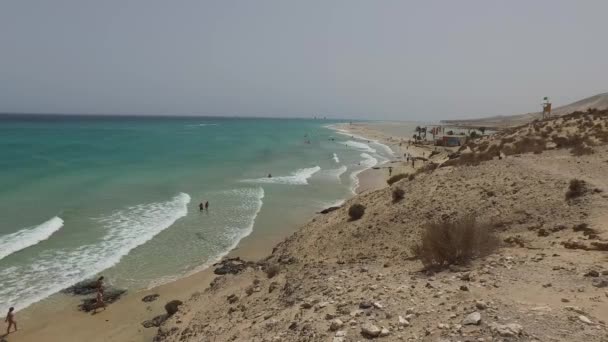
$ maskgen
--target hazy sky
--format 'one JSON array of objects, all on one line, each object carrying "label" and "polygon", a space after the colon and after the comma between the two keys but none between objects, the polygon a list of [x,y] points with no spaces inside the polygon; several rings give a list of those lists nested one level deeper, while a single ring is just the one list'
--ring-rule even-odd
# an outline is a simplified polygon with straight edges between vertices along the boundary
[{"label": "hazy sky", "polygon": [[606,25],[608,1],[527,1],[373,1],[287,0],[267,1],[95,0],[0,0],[0,112],[25,112],[301,116],[324,115],[339,117],[391,119],[443,119],[538,111],[542,96],[550,96],[556,106],[608,90],[608,29]]}]

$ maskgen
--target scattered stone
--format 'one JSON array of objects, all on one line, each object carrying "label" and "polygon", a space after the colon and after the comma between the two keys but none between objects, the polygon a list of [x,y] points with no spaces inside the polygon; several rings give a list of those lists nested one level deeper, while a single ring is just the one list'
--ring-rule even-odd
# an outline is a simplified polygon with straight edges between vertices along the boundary
[{"label": "scattered stone", "polygon": [[382,328],[379,336],[382,337],[388,336],[390,333],[390,331],[386,328]]},{"label": "scattered stone", "polygon": [[333,319],[330,325],[330,331],[336,331],[343,327],[344,323],[339,319]]},{"label": "scattered stone", "polygon": [[165,314],[154,317],[153,319],[142,322],[142,326],[145,328],[158,327],[160,327],[164,321],[168,318],[168,315]]},{"label": "scattered stone", "polygon": [[469,288],[465,285],[461,285],[460,288],[461,291],[469,291]]},{"label": "scattered stone", "polygon": [[372,307],[373,305],[372,303],[368,301],[364,301],[359,304],[359,308],[364,309],[368,309]]},{"label": "scattered stone", "polygon": [[240,259],[240,257],[233,258],[228,258],[224,259],[218,263],[214,264],[213,266],[217,267],[213,272],[218,275],[233,274],[237,274],[243,271],[249,267],[255,267],[257,264],[254,262],[248,262]]},{"label": "scattered stone", "polygon": [[381,335],[382,330],[376,326],[370,323],[366,323],[361,326],[361,332],[364,336],[371,337],[377,337]]},{"label": "scattered stone", "polygon": [[408,320],[401,316],[398,316],[398,325],[400,326],[404,326],[406,327],[410,325],[410,322]]},{"label": "scattered stone", "polygon": [[474,312],[466,316],[462,322],[463,325],[479,325],[481,321],[481,314],[478,312]]},{"label": "scattered stone", "polygon": [[608,280],[604,279],[594,279],[592,283],[593,286],[599,288],[604,288],[608,287]]},{"label": "scattered stone", "polygon": [[487,308],[487,304],[485,302],[481,301],[476,301],[475,305],[477,309],[482,310],[486,309]]},{"label": "scattered stone", "polygon": [[586,277],[599,277],[599,272],[595,270],[591,270],[589,271],[585,274],[583,275]]},{"label": "scattered stone", "polygon": [[[119,300],[126,292],[126,290],[114,289],[110,289],[105,291],[103,295],[104,303],[107,305],[115,302]],[[97,306],[97,302],[96,298],[87,298],[82,300],[82,303],[78,306],[79,310],[86,312],[93,311]]]},{"label": "scattered stone", "polygon": [[583,315],[579,315],[581,316],[578,316],[578,319],[582,322],[586,324],[593,324],[593,323],[590,319]]},{"label": "scattered stone", "polygon": [[151,295],[147,295],[144,297],[142,299],[143,302],[152,302],[159,298],[160,295],[158,294],[149,294]]},{"label": "scattered stone", "polygon": [[493,334],[497,334],[503,337],[515,337],[520,336],[523,332],[523,328],[520,324],[512,323],[503,325],[495,323],[490,323],[490,329]]}]

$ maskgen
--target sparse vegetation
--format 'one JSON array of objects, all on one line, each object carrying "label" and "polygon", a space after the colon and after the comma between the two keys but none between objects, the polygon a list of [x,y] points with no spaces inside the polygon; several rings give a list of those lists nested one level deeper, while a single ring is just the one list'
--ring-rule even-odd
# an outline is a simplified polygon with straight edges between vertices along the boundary
[{"label": "sparse vegetation", "polygon": [[403,189],[399,188],[394,188],[392,191],[392,199],[394,203],[398,202],[403,199],[405,195],[405,191]]},{"label": "sparse vegetation", "polygon": [[415,179],[415,174],[411,174],[408,176],[408,180],[411,181]]},{"label": "sparse vegetation", "polygon": [[425,227],[420,242],[413,247],[412,251],[416,257],[418,257],[427,268],[441,268],[453,264],[463,264],[475,258],[491,254],[498,248],[499,241],[490,224],[481,224],[477,222],[473,216],[467,216],[457,221],[451,222],[446,221],[433,223],[428,223]]},{"label": "sparse vegetation", "polygon": [[280,270],[280,266],[277,264],[270,264],[269,266],[268,264],[264,270],[268,278],[272,278],[279,274]]},{"label": "sparse vegetation", "polygon": [[351,221],[357,220],[359,219],[364,215],[365,211],[365,206],[364,206],[360,204],[354,204],[350,206],[348,213],[349,216]]},{"label": "sparse vegetation", "polygon": [[388,185],[391,185],[398,181],[407,177],[408,177],[408,174],[400,173],[402,174],[398,174],[394,175],[387,180]]},{"label": "sparse vegetation", "polygon": [[570,151],[572,155],[577,156],[589,155],[594,153],[594,151],[591,147],[587,146],[581,144],[574,147]]},{"label": "sparse vegetation", "polygon": [[571,200],[575,198],[577,198],[581,196],[585,193],[587,189],[585,181],[577,179],[572,179],[569,184],[569,185],[568,189],[565,195],[566,199],[567,200]]}]

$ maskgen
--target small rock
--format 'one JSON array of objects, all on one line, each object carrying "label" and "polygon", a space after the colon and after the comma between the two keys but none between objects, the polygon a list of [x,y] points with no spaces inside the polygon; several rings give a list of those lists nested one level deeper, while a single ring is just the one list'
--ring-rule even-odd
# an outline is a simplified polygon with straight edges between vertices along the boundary
[{"label": "small rock", "polygon": [[476,301],[476,305],[475,303],[477,309],[482,310],[483,310],[487,308],[487,304],[485,302],[481,301]]},{"label": "small rock", "polygon": [[161,295],[157,294],[149,294],[151,295],[147,295],[144,297],[142,299],[143,302],[152,302],[156,300]]},{"label": "small rock", "polygon": [[595,270],[591,270],[589,271],[585,274],[583,275],[586,277],[599,277],[599,272]]},{"label": "small rock", "polygon": [[469,288],[465,285],[461,285],[460,288],[461,291],[469,291]]},{"label": "small rock", "polygon": [[490,324],[490,328],[493,333],[496,334],[500,335],[502,337],[514,337],[519,336],[521,335],[523,331],[523,327],[521,325],[514,323],[507,324],[503,325],[495,323],[491,323],[493,324]]},{"label": "small rock", "polygon": [[344,323],[339,319],[333,319],[330,325],[330,331],[336,331],[343,327]]},{"label": "small rock", "polygon": [[381,334],[382,330],[376,326],[370,323],[366,323],[361,326],[361,332],[364,336],[373,337],[377,337]]},{"label": "small rock", "polygon": [[373,305],[372,303],[368,301],[364,301],[359,304],[359,308],[364,309],[368,309],[372,307]]},{"label": "small rock", "polygon": [[388,336],[390,333],[390,331],[386,328],[382,328],[379,336],[382,337]]},{"label": "small rock", "polygon": [[479,325],[481,321],[481,314],[478,312],[474,312],[466,316],[462,322],[463,325]]},{"label": "small rock", "polygon": [[172,316],[173,314],[177,313],[179,306],[183,304],[180,300],[173,300],[164,305],[166,306],[164,307],[166,311],[168,316]]},{"label": "small rock", "polygon": [[401,316],[398,316],[398,325],[401,326],[409,326],[410,324],[410,322],[408,320]]},{"label": "small rock", "polygon": [[594,279],[592,283],[593,286],[599,288],[604,288],[608,287],[608,280],[604,279]]},{"label": "small rock", "polygon": [[593,322],[588,318],[586,316],[580,315],[579,317],[578,315],[578,319],[582,322],[586,324],[593,324]]}]

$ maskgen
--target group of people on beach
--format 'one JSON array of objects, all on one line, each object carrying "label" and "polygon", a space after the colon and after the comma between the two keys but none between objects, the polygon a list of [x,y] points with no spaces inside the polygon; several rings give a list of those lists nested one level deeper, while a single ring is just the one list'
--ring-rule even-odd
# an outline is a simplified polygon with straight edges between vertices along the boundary
[{"label": "group of people on beach", "polygon": [[209,206],[209,201],[205,201],[204,203],[202,202],[199,203],[199,211],[201,211],[201,212],[205,210],[209,211],[208,210]]}]

